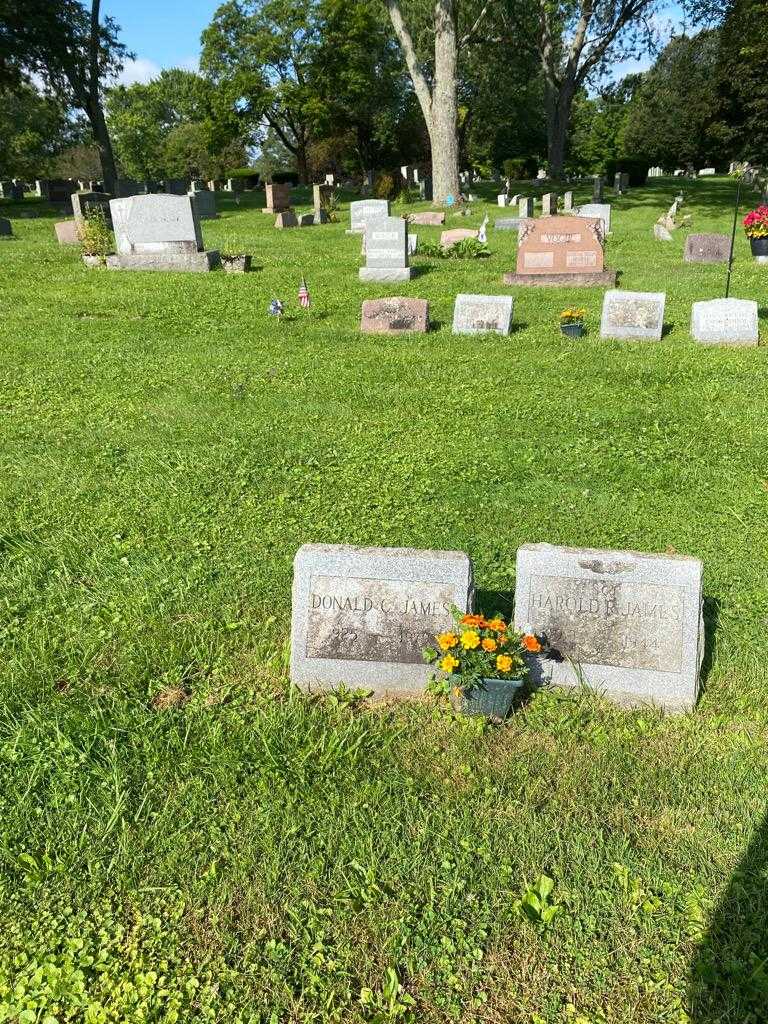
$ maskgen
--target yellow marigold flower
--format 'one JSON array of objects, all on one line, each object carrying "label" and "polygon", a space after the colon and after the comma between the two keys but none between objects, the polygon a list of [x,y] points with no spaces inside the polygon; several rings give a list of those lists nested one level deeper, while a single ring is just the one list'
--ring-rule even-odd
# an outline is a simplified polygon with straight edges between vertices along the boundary
[{"label": "yellow marigold flower", "polygon": [[502,672],[509,672],[512,667],[512,658],[507,655],[498,655],[496,661],[496,669]]},{"label": "yellow marigold flower", "polygon": [[471,650],[478,647],[480,643],[480,636],[475,630],[465,630],[461,635],[460,640],[462,647],[466,650]]},{"label": "yellow marigold flower", "polygon": [[452,655],[448,654],[439,661],[439,666],[442,671],[448,673],[452,673],[455,668],[459,666],[459,660]]},{"label": "yellow marigold flower", "polygon": [[489,637],[482,640],[481,645],[484,650],[488,652],[494,652],[497,648],[497,641],[494,639]]},{"label": "yellow marigold flower", "polygon": [[458,639],[454,633],[450,632],[446,632],[437,636],[437,642],[442,651],[446,651],[456,646]]}]

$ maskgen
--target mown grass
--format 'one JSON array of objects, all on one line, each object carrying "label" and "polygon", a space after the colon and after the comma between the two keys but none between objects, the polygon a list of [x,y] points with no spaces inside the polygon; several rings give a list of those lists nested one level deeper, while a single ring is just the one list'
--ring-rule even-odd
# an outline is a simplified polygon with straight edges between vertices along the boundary
[{"label": "mown grass", "polygon": [[[514,266],[515,237],[490,230],[491,258],[469,263],[416,258],[420,274],[396,289],[358,283],[360,241],[340,225],[276,232],[256,193],[203,227],[209,247],[233,235],[261,269],[249,276],[114,274],[84,269],[76,252],[54,243],[51,216],[13,220],[18,239],[0,244],[1,599],[0,805],[0,1021],[265,1021],[670,1022],[745,1024],[767,1020],[766,632],[767,566],[766,351],[698,347],[688,336],[691,302],[723,294],[724,268],[683,264],[683,240],[655,243],[650,228],[680,184],[663,180],[615,201],[607,258],[625,288],[667,291],[667,332],[661,344],[600,341],[601,291],[515,291],[515,331],[509,338],[452,336],[452,300],[457,291],[502,292],[501,273]],[[285,681],[292,557],[306,540],[462,549],[471,553],[484,603],[508,611],[518,544],[540,541],[683,552],[704,559],[708,647],[706,688],[694,714],[672,719],[651,711],[621,712],[590,694],[537,692],[501,730],[454,720],[433,702],[376,707],[342,699],[307,702]],[[363,297],[401,293],[429,299],[434,329],[426,336],[366,337],[357,330]],[[731,181],[685,183],[694,230],[731,230]],[[551,876],[560,912],[548,928],[528,921],[515,903],[542,873]],[[765,276],[739,234],[732,295],[763,301]],[[577,342],[558,335],[557,313],[575,300],[589,309],[589,335]],[[295,295],[304,272],[313,297],[311,312],[301,311]],[[279,325],[265,310],[275,296],[288,307]],[[477,203],[468,225],[504,211]]]}]

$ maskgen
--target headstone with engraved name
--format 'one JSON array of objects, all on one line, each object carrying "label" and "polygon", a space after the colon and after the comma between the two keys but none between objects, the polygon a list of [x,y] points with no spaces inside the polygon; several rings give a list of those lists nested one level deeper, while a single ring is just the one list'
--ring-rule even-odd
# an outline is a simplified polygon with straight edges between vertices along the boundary
[{"label": "headstone with engraved name", "polygon": [[365,241],[366,266],[359,271],[359,280],[369,282],[396,282],[410,280],[411,272],[408,262],[408,235],[407,222],[399,217],[387,217],[369,221],[366,226]]},{"label": "headstone with engraved name", "polygon": [[587,286],[609,286],[615,284],[616,273],[604,268],[602,221],[573,216],[557,216],[524,220],[520,226],[516,273],[504,274],[504,283],[513,285],[544,286],[580,285]]},{"label": "headstone with engraved name", "polygon": [[730,255],[730,237],[724,234],[708,233],[710,234],[691,234],[687,236],[684,254],[684,262],[695,263],[721,263],[728,262]]},{"label": "headstone with engraved name", "polygon": [[758,342],[758,306],[756,301],[729,298],[695,302],[692,307],[691,334],[695,341],[703,344],[745,346],[756,346]]},{"label": "headstone with engraved name", "polygon": [[698,698],[700,669],[704,651],[702,562],[694,557],[561,547],[544,544],[527,544],[518,549],[515,601],[515,624],[518,629],[546,636],[552,655],[533,664],[534,680],[565,686],[588,685],[620,704],[654,704],[675,712],[691,709]]},{"label": "headstone with engraved name", "polygon": [[578,208],[577,215],[581,217],[585,217],[590,219],[599,218],[603,224],[603,235],[606,236],[610,233],[611,227],[611,204],[599,203],[583,204]]},{"label": "headstone with engraved name", "polygon": [[111,214],[109,204],[112,198],[110,194],[87,191],[80,191],[71,194],[71,200],[74,217],[79,229],[85,222],[88,216],[98,208],[103,212],[107,225],[111,228]]},{"label": "headstone with engraved name", "polygon": [[110,204],[117,254],[107,257],[107,268],[116,270],[207,271],[217,268],[221,263],[218,251],[205,251],[198,217],[191,197],[187,195],[152,194],[113,199]]},{"label": "headstone with engraved name", "polygon": [[215,193],[206,189],[193,189],[188,193],[192,199],[195,209],[200,220],[214,219],[218,219]]},{"label": "headstone with engraved name", "polygon": [[602,312],[601,325],[601,337],[606,338],[648,340],[660,340],[662,335],[666,294],[662,293],[638,292],[619,290],[611,290],[605,294]]},{"label": "headstone with engraved name", "polygon": [[373,689],[377,695],[417,694],[422,691],[434,670],[423,661],[422,651],[433,642],[436,634],[453,628],[452,606],[466,613],[473,605],[473,567],[468,555],[457,551],[432,551],[398,548],[362,548],[343,545],[305,544],[295,555],[292,597],[291,680],[309,693],[344,685]]},{"label": "headstone with engraved name", "polygon": [[509,335],[513,312],[513,296],[505,296],[470,294],[458,294],[455,301],[453,323],[453,334],[470,334],[493,333]]},{"label": "headstone with engraved name", "polygon": [[352,202],[350,206],[350,213],[351,223],[347,233],[358,234],[365,233],[366,224],[372,221],[390,217],[389,200],[383,199],[369,199]]},{"label": "headstone with engraved name", "polygon": [[266,184],[266,204],[262,211],[263,213],[275,214],[285,212],[291,210],[290,193],[290,185],[282,183]]},{"label": "headstone with engraved name", "polygon": [[429,306],[426,300],[396,297],[374,300],[365,300],[362,305],[361,318],[361,332],[366,333],[394,334],[408,332],[426,333],[429,328]]}]

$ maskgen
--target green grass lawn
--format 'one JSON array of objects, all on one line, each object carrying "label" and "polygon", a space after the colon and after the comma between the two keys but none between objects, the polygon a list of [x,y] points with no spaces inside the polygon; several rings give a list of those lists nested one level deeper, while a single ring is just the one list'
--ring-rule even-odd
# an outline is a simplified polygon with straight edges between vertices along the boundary
[{"label": "green grass lawn", "polygon": [[[615,201],[606,263],[620,271],[619,287],[667,292],[667,333],[660,343],[600,340],[601,290],[517,290],[511,337],[451,335],[456,292],[503,293],[502,272],[515,268],[515,234],[489,230],[490,259],[463,262],[415,258],[419,272],[409,284],[377,287],[358,282],[360,240],[340,224],[277,232],[255,192],[202,227],[209,248],[233,236],[260,268],[249,276],[111,273],[83,268],[78,251],[55,244],[52,214],[13,221],[18,239],[0,243],[0,680],[0,1020],[21,1024],[136,1022],[524,1022],[528,1024],[754,1024],[768,1020],[768,681],[765,664],[768,617],[768,346],[741,350],[698,346],[689,337],[691,303],[723,295],[725,268],[683,263],[684,231],[669,244],[654,242],[650,228],[680,184],[663,179]],[[307,701],[286,682],[292,558],[308,541],[462,549],[472,556],[484,607],[508,612],[519,544],[541,542],[688,553],[704,560],[708,648],[704,692],[694,714],[672,718],[650,711],[623,712],[587,693],[539,691],[500,729],[456,720],[435,702],[371,706],[341,697]],[[397,294],[429,299],[433,329],[428,335],[372,336],[358,333],[362,299]],[[683,185],[695,231],[731,231],[733,182],[708,179]],[[731,294],[765,303],[768,268],[756,266],[740,231]],[[559,913],[548,927],[527,918],[518,902],[542,874],[552,877]],[[588,337],[572,341],[558,334],[557,313],[574,302],[588,307]],[[451,214],[448,226],[478,226],[483,215],[500,216],[490,185],[468,219]],[[313,297],[311,312],[297,306],[302,273]],[[282,324],[266,314],[272,297],[287,303]],[[421,239],[438,240],[439,228],[418,227]]]}]

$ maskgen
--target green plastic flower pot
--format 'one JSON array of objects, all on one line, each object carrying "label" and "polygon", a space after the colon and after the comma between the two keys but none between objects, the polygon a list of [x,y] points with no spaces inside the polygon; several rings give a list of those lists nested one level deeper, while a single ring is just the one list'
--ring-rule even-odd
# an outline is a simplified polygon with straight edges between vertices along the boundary
[{"label": "green plastic flower pot", "polygon": [[561,332],[565,335],[576,338],[584,336],[584,323],[571,323],[569,324],[561,324]]},{"label": "green plastic flower pot", "polygon": [[486,679],[466,693],[463,693],[454,699],[454,706],[462,714],[472,716],[479,715],[501,720],[506,718],[512,705],[515,694],[519,691],[523,684],[523,678],[510,678],[506,679]]}]

